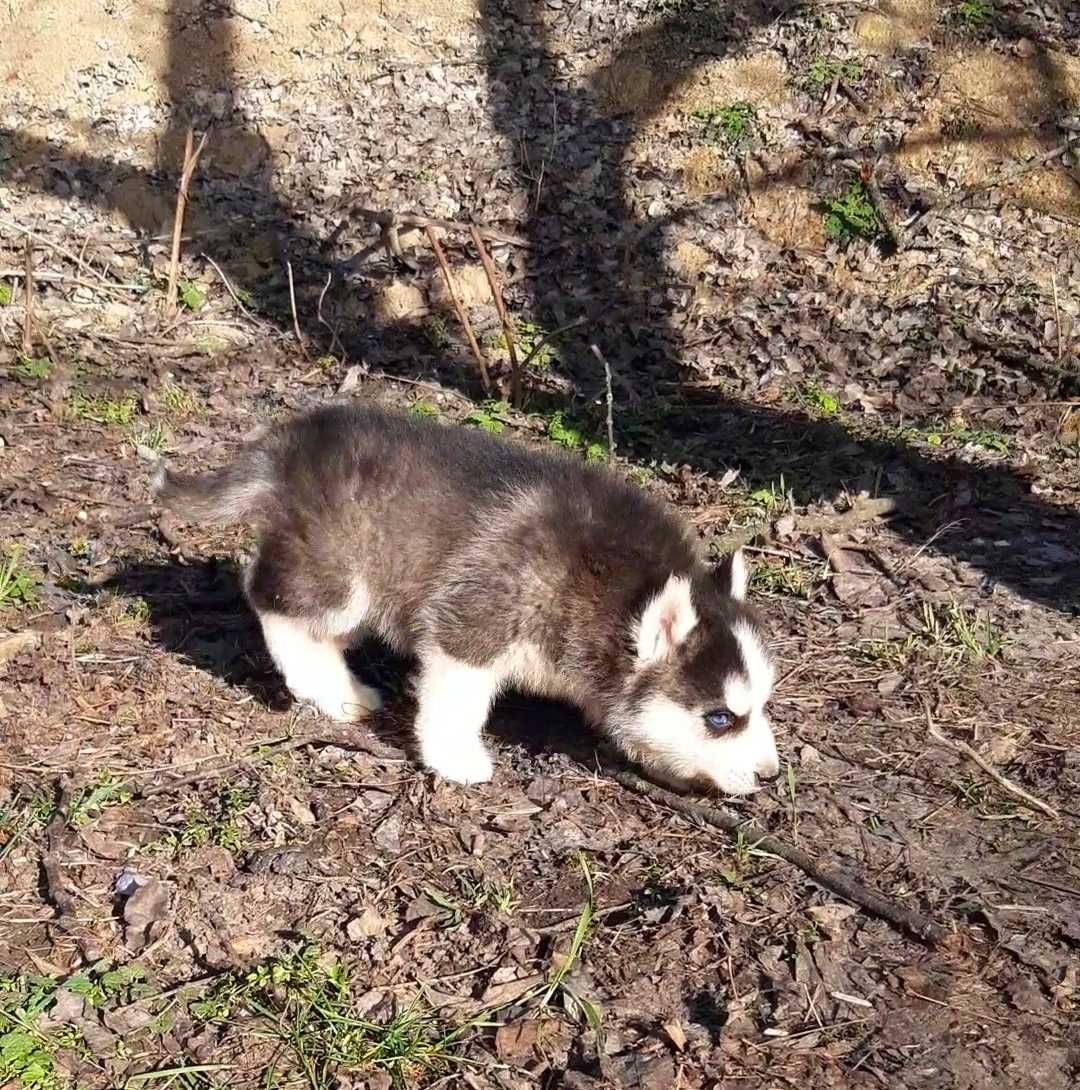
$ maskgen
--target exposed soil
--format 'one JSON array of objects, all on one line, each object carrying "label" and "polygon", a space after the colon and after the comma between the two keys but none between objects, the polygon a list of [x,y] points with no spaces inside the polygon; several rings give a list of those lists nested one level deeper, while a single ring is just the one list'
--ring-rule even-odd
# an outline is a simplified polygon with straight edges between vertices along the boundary
[{"label": "exposed soil", "polygon": [[[0,10],[0,952],[0,1086],[469,1086],[1066,1088],[1080,1081],[1080,811],[1080,513],[1080,18],[1073,3],[724,4],[721,0],[443,0],[405,5],[284,1],[9,0]],[[335,395],[373,400],[535,441],[596,448],[605,438],[605,380],[590,343],[610,361],[618,466],[677,506],[720,551],[747,539],[781,678],[772,707],[786,770],[776,787],[735,805],[771,831],[941,923],[946,941],[925,946],[812,884],[800,871],[619,787],[574,711],[510,696],[496,710],[497,780],[464,790],[426,775],[409,756],[410,664],[364,648],[355,666],[388,693],[387,710],[363,730],[344,732],[292,703],[273,671],[237,587],[249,535],[178,525],[147,505],[151,461],[210,466],[264,421]],[[357,208],[478,222],[514,241],[488,241],[529,365],[522,408],[489,402],[424,234],[402,229],[396,257]],[[468,230],[438,231],[495,381],[508,385],[506,342]],[[212,132],[192,185],[182,258],[184,307],[166,316],[163,293],[180,153],[187,124]],[[832,204],[853,193],[874,215],[863,235]],[[864,496],[895,499],[891,517],[843,518]],[[33,315],[23,303],[29,237]],[[948,743],[966,742],[993,774]]]}]

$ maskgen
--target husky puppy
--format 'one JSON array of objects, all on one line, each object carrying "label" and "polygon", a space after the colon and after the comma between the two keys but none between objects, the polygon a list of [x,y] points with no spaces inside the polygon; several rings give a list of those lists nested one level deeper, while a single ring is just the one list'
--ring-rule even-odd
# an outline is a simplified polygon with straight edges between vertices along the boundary
[{"label": "husky puppy", "polygon": [[778,774],[777,748],[764,710],[774,679],[758,625],[744,601],[748,576],[739,552],[712,568],[702,558],[697,537],[663,505],[605,470],[588,467],[574,456],[542,453],[474,431],[353,405],[336,403],[278,425],[239,452],[231,465],[197,477],[159,470],[154,487],[161,504],[195,523],[250,521],[261,529],[258,554],[245,575],[246,594],[261,623],[268,650],[293,695],[339,721],[360,719],[380,707],[380,696],[350,673],[342,653],[367,630],[419,660],[417,738],[423,763],[448,780],[476,784],[491,779],[494,764],[480,737],[494,698],[505,686],[573,702],[630,757],[667,780],[743,795]]}]

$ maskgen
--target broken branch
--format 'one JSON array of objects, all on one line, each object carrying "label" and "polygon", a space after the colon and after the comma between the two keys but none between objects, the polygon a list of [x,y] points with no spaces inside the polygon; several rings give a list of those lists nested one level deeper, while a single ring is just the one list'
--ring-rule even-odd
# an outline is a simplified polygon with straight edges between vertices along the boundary
[{"label": "broken branch", "polygon": [[199,157],[207,141],[207,132],[202,133],[198,146],[193,149],[193,130],[188,126],[185,139],[184,157],[175,210],[166,301],[166,313],[170,315],[176,312],[179,271],[179,262],[183,222],[187,200],[188,189]]},{"label": "broken branch", "polygon": [[472,352],[478,366],[485,395],[490,396],[492,391],[490,378],[485,361],[466,311],[458,298],[453,282],[452,276],[442,248],[433,228],[430,224],[425,227],[427,236],[440,266],[451,300],[465,332]]},{"label": "broken branch", "polygon": [[821,887],[856,904],[895,927],[927,943],[936,944],[944,939],[946,932],[942,926],[925,915],[908,908],[868,887],[838,867],[821,861],[801,850],[769,835],[754,822],[713,806],[695,802],[652,783],[631,772],[620,769],[608,769],[609,773],[620,785],[697,821],[722,830],[733,836],[741,835],[744,841],[759,850],[778,857],[795,866]]}]

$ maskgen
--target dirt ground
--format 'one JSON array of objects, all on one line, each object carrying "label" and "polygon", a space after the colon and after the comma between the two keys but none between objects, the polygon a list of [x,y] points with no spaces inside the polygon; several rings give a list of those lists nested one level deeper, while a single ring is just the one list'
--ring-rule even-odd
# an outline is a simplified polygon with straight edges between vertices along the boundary
[{"label": "dirt ground", "polygon": [[[885,0],[875,5],[704,0],[424,0],[406,5],[298,0],[4,0],[0,24],[0,1087],[118,1087],[742,1087],[1067,1088],[1080,1082],[1080,668],[1080,13],[1069,1]],[[922,943],[836,896],[746,838],[730,838],[615,783],[605,754],[571,710],[510,696],[496,710],[497,779],[466,790],[425,775],[409,754],[410,664],[364,648],[354,664],[389,697],[371,728],[344,731],[293,704],[274,673],[237,588],[249,534],[180,525],[148,506],[152,462],[211,466],[263,422],[334,396],[383,401],[443,422],[605,455],[607,383],[590,344],[609,361],[617,467],[679,508],[718,553],[747,542],[780,678],[772,706],[785,772],[770,790],[727,806],[945,928],[942,943]],[[488,397],[427,238],[404,222],[385,234],[366,211],[432,217],[497,390]],[[179,161],[187,126],[209,135],[191,186],[175,314],[164,305]],[[508,406],[509,352],[468,223],[483,224],[526,368],[523,404]]]}]

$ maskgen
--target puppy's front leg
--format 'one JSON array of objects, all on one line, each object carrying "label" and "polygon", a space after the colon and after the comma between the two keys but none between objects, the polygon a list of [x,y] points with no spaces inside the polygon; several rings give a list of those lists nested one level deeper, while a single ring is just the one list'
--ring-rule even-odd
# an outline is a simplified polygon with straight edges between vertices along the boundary
[{"label": "puppy's front leg", "polygon": [[445,779],[465,784],[485,782],[491,779],[494,771],[492,760],[481,740],[481,734],[501,680],[495,670],[470,665],[454,658],[436,647],[422,653],[417,693],[419,705],[415,728],[423,763]]}]

